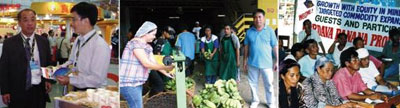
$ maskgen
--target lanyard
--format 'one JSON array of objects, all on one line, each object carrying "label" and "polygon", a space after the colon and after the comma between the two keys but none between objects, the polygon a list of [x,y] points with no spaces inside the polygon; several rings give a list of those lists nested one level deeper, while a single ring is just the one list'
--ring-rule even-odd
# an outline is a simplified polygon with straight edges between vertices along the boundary
[{"label": "lanyard", "polygon": [[94,32],[81,46],[80,43],[81,40],[79,38],[76,44],[77,48],[76,57],[75,55],[76,59],[74,64],[75,68],[78,60],[79,54],[81,47],[85,46],[86,44],[90,39],[96,35],[96,32]]},{"label": "lanyard", "polygon": [[34,61],[34,55],[33,57],[34,54],[35,44],[35,40],[34,36],[33,39],[32,45],[29,45],[29,41],[28,43],[27,40],[22,36],[23,41],[25,49],[27,47],[27,45],[32,47],[30,48],[31,50],[30,52],[31,60]]}]

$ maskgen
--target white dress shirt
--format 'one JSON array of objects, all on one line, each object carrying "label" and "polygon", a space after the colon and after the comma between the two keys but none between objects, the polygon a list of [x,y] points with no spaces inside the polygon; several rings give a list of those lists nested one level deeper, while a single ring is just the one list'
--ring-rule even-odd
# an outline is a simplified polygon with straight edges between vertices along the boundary
[{"label": "white dress shirt", "polygon": [[93,30],[82,36],[81,34],[77,39],[81,39],[80,44],[79,54],[78,58],[76,58],[76,54],[78,49],[77,44],[78,40],[75,41],[72,48],[71,53],[67,62],[62,65],[62,67],[66,67],[67,65],[74,64],[76,61],[76,67],[74,68],[78,71],[78,75],[74,76],[70,76],[70,84],[78,88],[98,88],[102,86],[103,82],[105,82],[107,78],[107,72],[109,67],[110,61],[110,50],[107,43],[105,41],[99,34],[94,35],[83,47],[82,45],[96,32],[93,28]]}]

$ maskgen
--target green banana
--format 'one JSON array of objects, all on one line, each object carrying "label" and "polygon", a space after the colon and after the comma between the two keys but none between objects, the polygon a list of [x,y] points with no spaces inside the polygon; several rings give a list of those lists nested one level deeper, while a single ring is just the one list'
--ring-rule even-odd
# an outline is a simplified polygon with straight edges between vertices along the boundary
[{"label": "green banana", "polygon": [[201,96],[197,95],[196,94],[193,98],[193,100],[192,100],[194,105],[197,106],[199,106],[201,104],[202,100]]},{"label": "green banana", "polygon": [[216,108],[216,105],[210,101],[206,100],[203,100],[203,101],[206,105],[207,106],[211,108]]}]

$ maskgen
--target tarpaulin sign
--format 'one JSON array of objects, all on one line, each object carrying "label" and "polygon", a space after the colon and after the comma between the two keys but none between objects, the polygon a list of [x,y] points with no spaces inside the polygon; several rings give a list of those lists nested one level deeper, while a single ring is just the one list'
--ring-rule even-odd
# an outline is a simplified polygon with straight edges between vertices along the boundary
[{"label": "tarpaulin sign", "polygon": [[312,29],[316,30],[319,34],[323,42],[325,49],[328,49],[333,42],[336,38],[337,34],[344,32],[348,35],[347,41],[352,42],[354,38],[358,37],[362,37],[365,41],[366,48],[370,50],[377,51],[382,51],[384,45],[387,40],[389,40],[388,31],[394,28],[400,28],[400,0],[298,0],[297,5],[296,14],[295,33],[298,33],[303,30],[303,21],[307,19],[311,20],[312,24]]}]

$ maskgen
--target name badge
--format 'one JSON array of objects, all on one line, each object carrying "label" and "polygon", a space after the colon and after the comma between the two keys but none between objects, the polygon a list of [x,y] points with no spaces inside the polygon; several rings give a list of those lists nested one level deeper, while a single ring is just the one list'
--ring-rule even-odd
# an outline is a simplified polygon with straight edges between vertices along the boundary
[{"label": "name badge", "polygon": [[36,85],[40,83],[41,81],[41,73],[42,75],[40,68],[40,66],[39,66],[37,61],[30,61],[30,66],[32,78],[31,79],[32,84]]}]

